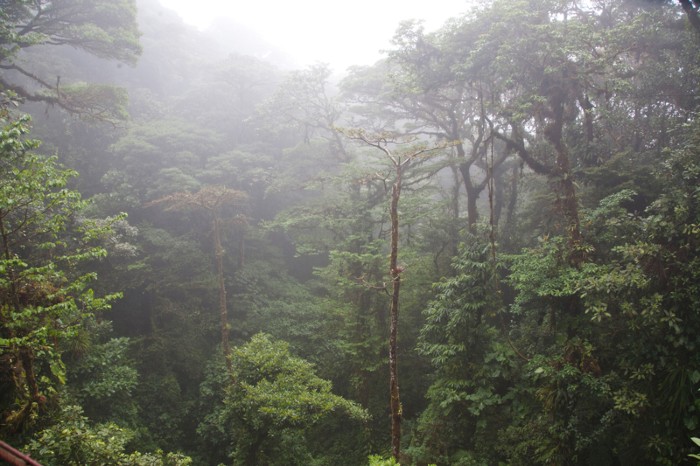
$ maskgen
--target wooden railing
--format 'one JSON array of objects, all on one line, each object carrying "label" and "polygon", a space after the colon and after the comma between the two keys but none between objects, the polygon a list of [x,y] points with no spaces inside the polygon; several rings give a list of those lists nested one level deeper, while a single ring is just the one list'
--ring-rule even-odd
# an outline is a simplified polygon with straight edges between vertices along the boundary
[{"label": "wooden railing", "polygon": [[12,447],[6,443],[0,440],[0,459],[14,466],[43,466],[35,460]]}]

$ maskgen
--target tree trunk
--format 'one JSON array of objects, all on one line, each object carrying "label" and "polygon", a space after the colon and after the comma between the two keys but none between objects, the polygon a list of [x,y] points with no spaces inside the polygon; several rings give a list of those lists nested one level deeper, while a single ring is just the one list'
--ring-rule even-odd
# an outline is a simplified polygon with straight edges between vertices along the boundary
[{"label": "tree trunk", "polygon": [[[554,147],[556,154],[555,164],[556,168],[554,175],[557,179],[557,194],[561,197],[559,204],[566,223],[566,230],[571,244],[574,248],[581,243],[582,237],[580,231],[580,219],[578,209],[578,199],[572,173],[569,152],[563,139],[564,109],[563,98],[552,99],[553,121],[544,129],[545,136]],[[579,263],[582,258],[575,252],[571,259],[575,263]]]},{"label": "tree trunk", "polygon": [[29,391],[30,399],[28,402],[40,400],[40,392],[34,368],[34,356],[32,350],[29,348],[25,347],[19,350],[19,359],[24,370],[24,374]]},{"label": "tree trunk", "polygon": [[216,261],[219,293],[219,302],[221,325],[221,339],[222,349],[229,375],[233,375],[232,364],[230,358],[229,329],[227,306],[227,295],[225,286],[223,260],[224,252],[221,241],[220,223],[219,218],[215,216],[213,222],[213,231],[215,247],[215,255]]},{"label": "tree trunk", "polygon": [[513,163],[510,181],[510,189],[508,195],[508,202],[506,218],[504,228],[508,235],[512,235],[515,221],[515,214],[518,198],[519,171],[520,171],[519,163]]},{"label": "tree trunk", "polygon": [[459,157],[463,161],[459,165],[459,169],[464,183],[467,196],[467,212],[468,228],[470,233],[474,233],[478,219],[478,215],[477,202],[480,191],[474,185],[471,178],[470,170],[474,160],[474,157],[467,159],[463,145],[460,143],[455,146]]},{"label": "tree trunk", "polygon": [[361,130],[355,137],[367,144],[380,150],[387,156],[395,170],[395,178],[392,186],[390,208],[390,215],[391,231],[389,268],[392,285],[389,332],[389,364],[390,388],[391,440],[392,457],[399,462],[400,453],[402,410],[399,393],[397,352],[398,340],[398,325],[399,303],[402,267],[398,264],[399,222],[398,208],[402,186],[402,176],[404,172],[415,158],[433,149],[420,148],[411,154],[397,155],[392,154],[388,147],[389,142],[383,137],[379,137],[377,141],[368,139]]},{"label": "tree trunk", "polygon": [[698,14],[699,7],[696,1],[690,0],[678,0],[686,14],[691,25],[696,33],[700,34],[700,17]]},{"label": "tree trunk", "polygon": [[480,187],[473,185],[469,177],[465,179],[465,188],[467,195],[467,207],[468,229],[470,233],[476,233],[476,228],[479,216],[477,202],[481,191]]},{"label": "tree trunk", "polygon": [[450,201],[450,208],[452,217],[450,222],[449,237],[449,244],[448,248],[450,260],[458,254],[458,249],[460,236],[459,232],[460,218],[460,192],[461,184],[459,178],[460,174],[457,166],[449,165],[453,173],[454,185]]},{"label": "tree trunk", "polygon": [[392,194],[390,210],[391,226],[391,239],[390,270],[392,281],[392,293],[390,317],[389,358],[390,380],[391,435],[392,455],[398,462],[400,451],[402,411],[399,394],[397,359],[397,343],[400,283],[400,275],[402,271],[398,264],[398,251],[399,229],[398,209],[401,187],[401,175],[402,167],[398,163],[395,182],[392,187]]}]

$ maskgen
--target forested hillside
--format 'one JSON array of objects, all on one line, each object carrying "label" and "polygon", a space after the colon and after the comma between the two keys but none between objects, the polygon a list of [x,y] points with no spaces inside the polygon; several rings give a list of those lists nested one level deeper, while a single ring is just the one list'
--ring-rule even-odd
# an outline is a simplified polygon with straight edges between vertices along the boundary
[{"label": "forested hillside", "polygon": [[677,465],[698,463],[700,428],[700,5],[696,0],[495,0],[482,3],[429,32],[417,21],[397,24],[392,46],[376,64],[335,71],[326,63],[290,70],[291,61],[241,25],[222,23],[206,32],[194,30],[155,0],[0,0],[0,439],[45,465]]}]

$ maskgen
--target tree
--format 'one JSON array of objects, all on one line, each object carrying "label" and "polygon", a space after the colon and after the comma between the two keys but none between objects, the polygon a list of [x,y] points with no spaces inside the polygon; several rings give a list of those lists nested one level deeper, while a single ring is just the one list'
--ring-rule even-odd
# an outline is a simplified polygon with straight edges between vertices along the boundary
[{"label": "tree", "polygon": [[87,466],[97,464],[108,466],[188,466],[193,462],[190,458],[178,453],[166,453],[159,451],[144,454],[139,452],[126,453],[127,444],[134,437],[134,433],[111,422],[94,425],[83,414],[82,409],[78,406],[65,406],[57,415],[57,422],[40,432],[34,440],[30,441],[26,447],[33,457],[46,464],[78,466]]},{"label": "tree", "polygon": [[292,72],[281,84],[278,90],[260,109],[260,118],[264,118],[264,126],[272,128],[272,134],[279,134],[286,130],[292,130],[292,136],[301,137],[304,142],[308,143],[314,138],[320,138],[328,144],[330,155],[340,161],[348,161],[348,156],[340,132],[337,127],[342,116],[342,108],[331,93],[328,82],[331,72],[327,65],[317,64],[305,70]]},{"label": "tree", "polygon": [[[477,203],[481,194],[493,180],[499,167],[511,153],[500,146],[497,157],[493,157],[493,143],[485,108],[490,80],[477,73],[470,73],[467,65],[478,36],[484,33],[483,27],[477,23],[450,23],[434,34],[425,34],[421,26],[409,22],[404,24],[396,31],[393,41],[397,48],[389,52],[389,63],[398,66],[391,79],[393,90],[390,94],[398,118],[410,120],[409,133],[425,135],[444,141],[449,141],[456,152],[454,163],[458,167],[466,193],[467,201],[467,222],[470,232],[475,233],[479,214]],[[487,156],[489,147],[492,151],[490,161]]]},{"label": "tree", "polygon": [[124,198],[124,202],[119,207],[126,209],[139,221],[140,207],[150,201],[184,190],[194,191],[202,186],[195,176],[207,167],[208,159],[219,152],[221,143],[219,134],[207,128],[203,128],[182,119],[162,118],[142,121],[129,125],[128,131],[109,149],[116,156],[110,171],[106,173],[102,183],[112,190],[117,199]]},{"label": "tree", "polygon": [[61,356],[66,347],[79,341],[84,322],[98,312],[106,309],[119,293],[98,297],[88,285],[97,277],[93,272],[81,272],[81,266],[104,257],[107,251],[96,241],[110,228],[79,216],[86,205],[78,193],[66,187],[68,182],[76,173],[58,166],[54,158],[42,157],[31,152],[40,144],[25,137],[29,131],[28,118],[22,117],[15,121],[4,120],[5,125],[0,133],[0,279],[0,345],[3,354],[0,362],[3,390],[2,404],[5,428],[10,431],[20,430],[55,398],[58,386],[65,383],[65,369]]},{"label": "tree", "polygon": [[696,0],[679,0],[679,2],[686,14],[691,25],[695,30],[700,35],[700,17],[699,13],[700,9],[700,2]]},{"label": "tree", "polygon": [[139,34],[136,22],[136,8],[134,0],[102,1],[87,2],[80,0],[3,0],[0,4],[0,70],[4,70],[0,78],[0,87],[14,92],[26,101],[38,101],[56,105],[72,113],[99,119],[123,119],[124,115],[121,106],[126,96],[122,90],[109,86],[78,83],[61,83],[61,76],[48,74],[35,66],[30,68],[21,58],[24,51],[41,46],[70,46],[101,58],[134,64],[141,51],[138,40]]},{"label": "tree", "polygon": [[[169,204],[167,208],[171,210],[193,209],[201,209],[209,216],[212,224],[214,251],[217,273],[219,304],[221,340],[222,349],[229,372],[233,374],[230,358],[230,347],[229,340],[230,326],[228,316],[228,309],[223,260],[225,252],[222,244],[220,212],[227,207],[235,206],[246,198],[245,193],[220,186],[206,186],[196,193],[180,192],[155,201],[154,204]],[[240,263],[244,259],[240,255]],[[238,253],[243,254],[242,250]]]},{"label": "tree", "polygon": [[[426,153],[438,149],[419,144],[413,148],[395,151],[392,147],[402,144],[386,134],[369,135],[363,131],[348,131],[349,137],[381,151],[386,157],[392,169],[391,192],[389,215],[391,228],[390,239],[389,273],[392,285],[390,312],[389,337],[390,408],[391,414],[391,437],[392,455],[398,462],[400,453],[402,409],[400,399],[397,350],[398,346],[398,323],[401,277],[404,267],[400,265],[398,260],[400,221],[398,208],[406,171],[415,163],[425,157]],[[412,140],[402,142],[405,144],[415,142]]]},{"label": "tree", "polygon": [[506,400],[505,393],[514,363],[512,350],[506,345],[498,331],[503,304],[500,299],[497,268],[492,259],[491,244],[482,237],[469,235],[461,246],[459,255],[453,259],[454,276],[442,279],[434,285],[433,299],[424,311],[425,321],[420,333],[418,351],[430,359],[435,372],[427,394],[429,405],[421,415],[412,444],[407,453],[416,462],[432,462],[439,458],[443,464],[468,464],[466,458],[471,457],[474,464],[492,464],[498,462],[496,443],[497,432],[500,427],[499,410]]},{"label": "tree", "polygon": [[138,418],[137,405],[134,395],[139,381],[137,372],[127,354],[130,342],[126,337],[113,338],[107,339],[107,333],[112,330],[109,322],[86,325],[86,335],[91,341],[89,348],[65,355],[68,374],[64,399],[76,400],[92,421],[105,422],[117,422],[119,425],[133,427],[141,425]]},{"label": "tree", "polygon": [[[274,226],[294,241],[294,253],[299,256],[291,266],[301,263],[315,266],[314,275],[305,280],[310,291],[320,299],[324,315],[340,317],[340,324],[332,332],[338,339],[337,349],[327,352],[324,366],[332,368],[332,373],[324,372],[325,376],[331,378],[343,395],[356,400],[373,414],[369,425],[371,448],[385,444],[389,437],[382,414],[386,409],[384,368],[386,364],[386,340],[388,324],[388,311],[386,299],[387,266],[386,262],[388,226],[387,189],[384,178],[376,176],[377,170],[386,170],[386,163],[373,152],[370,158],[355,157],[355,162],[318,174],[318,166],[329,157],[324,158],[300,174],[306,178],[310,172],[314,175],[304,192],[305,196],[277,216]],[[288,190],[297,187],[298,180]],[[300,304],[308,309],[308,304]]]},{"label": "tree", "polygon": [[[678,3],[685,13],[689,23],[696,33],[700,34],[700,2],[697,0],[678,0]],[[664,5],[673,3],[674,5],[676,0],[646,0],[652,3]]]},{"label": "tree", "polygon": [[[330,383],[318,377],[314,372],[313,366],[304,360],[290,354],[288,346],[285,342],[274,340],[266,334],[257,334],[246,344],[233,350],[231,355],[234,371],[234,382],[229,381],[224,384],[225,393],[222,405],[213,407],[214,411],[207,415],[198,428],[198,432],[229,455],[235,465],[270,464],[311,464],[325,453],[316,451],[311,435],[315,426],[330,418],[341,419],[346,425],[367,420],[367,413],[356,404],[332,393]],[[203,389],[208,391],[213,388],[210,384],[203,384]],[[359,446],[345,446],[350,453]]]}]

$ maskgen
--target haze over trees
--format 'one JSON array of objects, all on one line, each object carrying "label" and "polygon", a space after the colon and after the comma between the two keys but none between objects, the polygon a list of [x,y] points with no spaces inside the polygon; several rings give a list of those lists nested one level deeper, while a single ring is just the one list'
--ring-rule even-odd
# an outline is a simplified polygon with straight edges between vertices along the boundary
[{"label": "haze over trees", "polygon": [[189,28],[156,1],[8,0],[0,8],[0,438],[46,465],[365,465],[531,465],[694,464],[700,449],[700,323],[700,41],[696,1],[529,0],[485,2],[431,32],[415,21],[400,23],[385,58],[370,66],[355,66],[338,79],[328,64],[289,71],[286,58],[259,53],[263,42],[244,29],[227,31],[226,40]]}]

